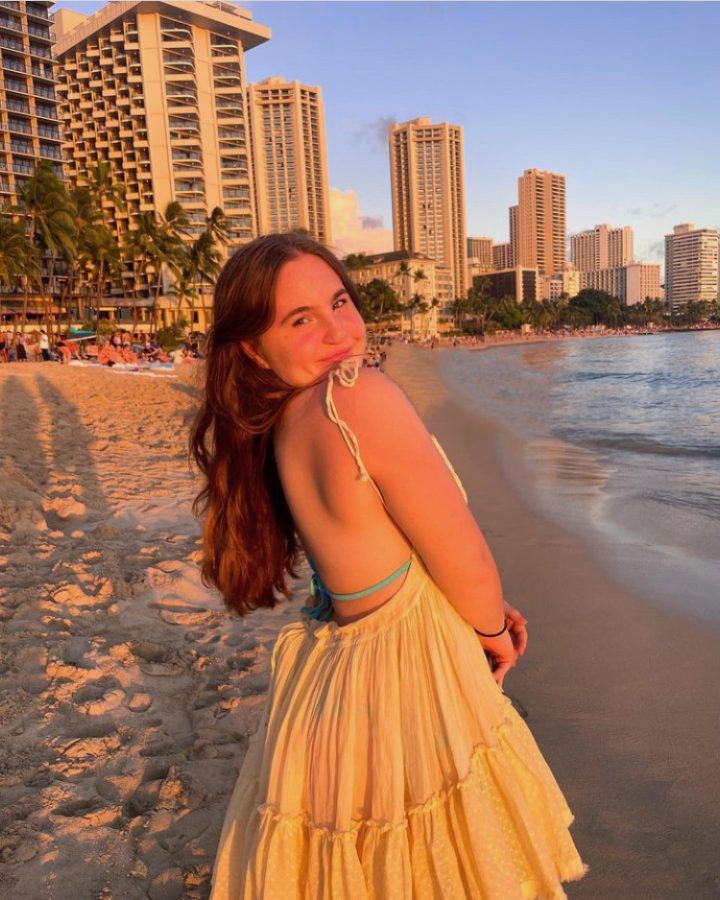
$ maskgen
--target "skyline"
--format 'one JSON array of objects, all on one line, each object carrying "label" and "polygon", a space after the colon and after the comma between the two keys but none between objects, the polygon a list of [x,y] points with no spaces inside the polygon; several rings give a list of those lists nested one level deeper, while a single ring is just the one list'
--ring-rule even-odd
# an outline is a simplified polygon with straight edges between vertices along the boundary
[{"label": "skyline", "polygon": [[[392,219],[387,124],[424,116],[464,127],[467,234],[507,242],[507,209],[517,198],[517,178],[527,168],[546,169],[566,174],[568,235],[605,223],[634,227],[637,258],[663,262],[664,236],[682,221],[710,228],[720,223],[720,198],[707,189],[712,182],[719,126],[706,106],[706,86],[717,81],[720,63],[714,56],[713,38],[720,16],[717,4],[641,3],[513,3],[252,3],[240,4],[273,32],[270,41],[245,55],[248,83],[275,75],[321,87],[325,103],[334,237],[360,240],[355,249],[392,250]],[[105,3],[67,0],[54,5],[91,14]],[[360,49],[354,58],[341,37],[347,33]],[[596,55],[587,59],[587,35],[592,34]],[[418,59],[429,62],[418,72]]]}]

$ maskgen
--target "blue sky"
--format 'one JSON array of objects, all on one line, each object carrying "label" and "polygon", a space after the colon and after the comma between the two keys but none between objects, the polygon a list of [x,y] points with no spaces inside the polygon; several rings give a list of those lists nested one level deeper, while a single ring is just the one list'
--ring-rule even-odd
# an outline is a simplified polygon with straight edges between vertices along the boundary
[{"label": "blue sky", "polygon": [[[547,168],[567,175],[568,233],[603,222],[634,227],[637,258],[661,259],[663,235],[679,222],[692,221],[701,226],[720,226],[720,193],[718,189],[720,58],[716,45],[720,24],[720,3],[599,3],[353,2],[256,2],[241,4],[273,31],[271,40],[246,54],[247,77],[251,82],[276,74],[322,87],[325,100],[330,182],[336,193],[355,191],[360,228],[387,234],[392,222],[386,123],[422,116],[464,125],[467,233],[508,240],[507,207],[517,200],[517,176],[527,167]],[[55,6],[93,12],[101,2],[58,2]]]}]

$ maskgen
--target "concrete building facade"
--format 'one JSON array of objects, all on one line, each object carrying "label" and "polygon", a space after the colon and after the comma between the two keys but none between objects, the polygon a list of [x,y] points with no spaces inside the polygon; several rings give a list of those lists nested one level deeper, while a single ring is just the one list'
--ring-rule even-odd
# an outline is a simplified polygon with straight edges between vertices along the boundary
[{"label": "concrete building facade", "polygon": [[508,265],[513,266],[517,265],[519,260],[519,205],[510,206],[508,211],[509,223],[509,239],[510,248]]},{"label": "concrete building facade", "polygon": [[541,298],[547,300],[556,300],[563,294],[570,298],[577,296],[581,289],[581,273],[577,271],[571,263],[567,263],[563,272],[550,276],[540,276],[540,290]]},{"label": "concrete building facade", "polygon": [[665,236],[665,286],[666,300],[672,309],[677,309],[692,301],[712,301],[718,299],[718,257],[719,231],[715,228],[696,228],[694,224],[686,223],[675,226],[672,234]]},{"label": "concrete building facade", "polygon": [[572,262],[577,270],[583,272],[622,267],[632,262],[634,257],[633,242],[633,229],[629,226],[614,228],[607,224],[601,224],[592,229],[572,235],[570,239]]},{"label": "concrete building facade", "polygon": [[[250,14],[236,5],[222,2],[185,3],[174,0],[127,0],[121,3],[109,3],[90,16],[63,9],[57,15],[58,94],[67,137],[65,148],[66,170],[71,186],[88,180],[90,171],[102,161],[109,165],[113,182],[124,186],[126,209],[113,211],[111,226],[120,241],[128,230],[135,230],[144,212],[162,213],[171,201],[180,202],[190,218],[190,238],[202,232],[208,214],[217,206],[227,215],[230,251],[256,235],[246,108],[244,52],[270,39],[269,28],[253,21]],[[111,290],[121,297],[146,297],[150,295],[155,274],[141,273],[130,262],[123,273],[123,284]]]},{"label": "concrete building facade", "polygon": [[[462,127],[446,123],[432,124],[429,118],[418,118],[405,123],[392,125],[388,130],[389,139],[394,241],[395,249],[430,257],[438,264],[438,298],[445,304],[465,295],[467,289],[463,133]],[[445,276],[441,277],[440,268],[445,268]]]},{"label": "concrete building facade", "polygon": [[[415,293],[424,301],[429,303],[437,296],[436,267],[435,261],[423,255],[411,254],[407,251],[393,251],[379,254],[367,255],[367,265],[359,269],[353,269],[350,273],[352,280],[358,284],[366,284],[375,279],[380,279],[388,282],[395,292],[401,304],[407,304]],[[416,277],[420,271],[424,277]]]},{"label": "concrete building facade", "polygon": [[493,265],[493,239],[489,237],[467,237],[467,255],[468,259],[472,259],[479,265],[492,269]]},{"label": "concrete building facade", "polygon": [[474,278],[474,287],[483,290],[491,296],[497,299],[511,297],[519,303],[526,301],[535,301],[540,299],[540,278],[538,270],[517,266],[500,271],[496,271]]},{"label": "concrete building facade", "polygon": [[278,77],[272,77],[248,86],[248,115],[252,145],[252,158],[257,228],[259,234],[303,228],[318,240],[327,245],[332,243],[330,218],[328,173],[324,108],[321,89]]},{"label": "concrete building facade", "polygon": [[493,267],[495,271],[506,270],[512,267],[512,252],[511,243],[507,242],[493,245]]},{"label": "concrete building facade", "polygon": [[660,264],[637,261],[624,266],[580,272],[581,288],[591,289],[604,291],[618,298],[623,305],[632,305],[644,302],[646,298],[655,299],[662,299],[663,293],[660,281]]},{"label": "concrete building facade", "polygon": [[527,169],[518,179],[517,244],[519,257],[513,260],[513,264],[529,268],[536,268],[540,274],[551,275],[562,272],[566,257],[566,184],[564,175],[536,169]]},{"label": "concrete building facade", "polygon": [[7,205],[17,202],[17,190],[31,176],[39,162],[47,160],[62,177],[62,138],[58,111],[52,49],[54,38],[52,30],[53,16],[49,11],[52,2],[2,2],[0,6],[0,40],[2,79],[0,83],[0,204]]}]

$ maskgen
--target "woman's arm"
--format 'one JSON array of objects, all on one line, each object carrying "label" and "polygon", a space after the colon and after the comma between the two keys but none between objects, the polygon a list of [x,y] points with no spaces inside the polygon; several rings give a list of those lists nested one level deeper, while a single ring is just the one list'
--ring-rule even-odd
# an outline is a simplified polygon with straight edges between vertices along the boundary
[{"label": "woman's arm", "polygon": [[368,470],[381,489],[390,514],[420,555],[437,585],[464,619],[479,631],[494,634],[504,625],[504,608],[501,582],[492,554],[450,471],[434,444],[428,431],[402,390],[377,370],[362,369],[354,388],[335,391],[337,410],[357,435],[361,455]]}]

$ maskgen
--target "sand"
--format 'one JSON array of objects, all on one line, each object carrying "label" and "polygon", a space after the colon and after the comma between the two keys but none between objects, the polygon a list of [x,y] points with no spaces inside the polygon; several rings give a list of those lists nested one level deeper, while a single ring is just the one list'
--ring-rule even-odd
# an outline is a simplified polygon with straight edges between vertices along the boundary
[{"label": "sand", "polygon": [[[238,620],[225,612],[218,596],[198,580],[199,528],[189,508],[198,485],[187,466],[186,437],[196,395],[191,366],[170,378],[40,364],[0,366],[0,829],[0,896],[20,900],[58,900],[207,898],[210,873],[224,813],[250,735],[257,726],[269,679],[270,652],[280,626],[297,618],[307,581],[297,583],[292,601]],[[507,595],[530,618],[530,645],[521,665],[506,678],[506,687],[527,719],[578,817],[573,833],[592,871],[582,882],[566,886],[570,898],[700,898],[720,896],[717,861],[717,776],[713,768],[720,735],[714,697],[720,671],[717,637],[617,587],[593,565],[579,540],[530,511],[522,501],[522,485],[505,482],[496,457],[497,425],[455,405],[435,371],[435,353],[397,344],[391,351],[387,371],[402,383],[464,479],[475,513],[499,564]]]},{"label": "sand", "polygon": [[229,618],[216,594],[201,585],[197,569],[199,528],[189,509],[197,485],[188,469],[185,447],[194,391],[190,366],[175,377],[143,377],[106,370],[36,364],[0,366],[1,432],[0,511],[0,896],[9,900],[92,900],[96,898],[196,898],[208,896],[210,873],[223,816],[247,742],[258,722],[269,679],[270,650],[281,625],[296,618],[298,603],[261,611],[246,620]]}]

